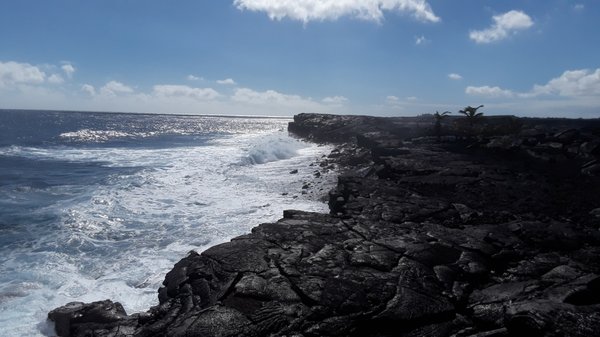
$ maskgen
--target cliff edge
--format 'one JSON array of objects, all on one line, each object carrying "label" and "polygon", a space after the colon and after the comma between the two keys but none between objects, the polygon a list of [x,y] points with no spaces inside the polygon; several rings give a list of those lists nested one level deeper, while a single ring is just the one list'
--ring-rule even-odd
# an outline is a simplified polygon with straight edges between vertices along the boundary
[{"label": "cliff edge", "polygon": [[258,225],[251,232],[198,254],[192,251],[167,274],[158,295],[160,304],[145,313],[127,315],[120,304],[109,300],[92,303],[70,303],[49,313],[59,336],[489,336],[594,336],[600,333],[600,161],[600,129],[598,122],[522,120],[515,124],[513,118],[487,124],[489,133],[460,132],[447,123],[444,134],[432,135],[432,121],[426,118],[387,118],[301,114],[290,124],[289,131],[313,141],[341,143],[328,158],[344,167],[336,188],[329,193],[330,215],[287,210],[278,222]]}]

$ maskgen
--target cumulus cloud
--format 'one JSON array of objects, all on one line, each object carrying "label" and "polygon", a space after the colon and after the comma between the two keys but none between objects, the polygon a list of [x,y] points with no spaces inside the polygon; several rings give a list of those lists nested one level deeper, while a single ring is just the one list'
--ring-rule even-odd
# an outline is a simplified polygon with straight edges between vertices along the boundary
[{"label": "cumulus cloud", "polygon": [[469,37],[477,43],[489,43],[501,40],[507,38],[510,34],[514,34],[518,31],[528,29],[534,24],[532,19],[522,11],[512,10],[508,12],[500,15],[493,16],[493,20],[494,22],[491,27],[483,30],[470,31]]},{"label": "cumulus cloud", "polygon": [[531,98],[541,96],[557,96],[575,99],[585,97],[595,98],[600,96],[600,68],[593,70],[588,69],[572,70],[568,70],[558,77],[552,79],[543,85],[534,85],[530,91],[526,92],[515,92],[495,86],[495,87],[486,86],[478,87],[466,87],[466,93],[468,94],[492,97],[511,97],[515,96],[523,98]]},{"label": "cumulus cloud", "polygon": [[234,85],[238,84],[233,80],[234,79],[228,78],[223,80],[219,80],[215,81],[219,84],[224,85]]},{"label": "cumulus cloud", "polygon": [[198,77],[194,75],[191,74],[187,76],[187,80],[191,81],[195,81],[203,79],[200,77]]},{"label": "cumulus cloud", "polygon": [[116,96],[120,94],[130,94],[134,92],[133,88],[130,87],[120,82],[116,81],[110,81],[100,88],[100,92],[102,95],[109,96]]},{"label": "cumulus cloud", "polygon": [[52,84],[60,84],[64,82],[64,80],[60,75],[56,74],[53,74],[47,78],[48,82]]},{"label": "cumulus cloud", "polygon": [[347,98],[343,96],[333,96],[329,97],[325,97],[322,101],[323,103],[330,104],[342,104],[348,101],[348,98]]},{"label": "cumulus cloud", "polygon": [[492,87],[490,86],[482,86],[478,87],[472,86],[468,86],[465,90],[465,94],[480,96],[496,98],[501,97],[511,97],[514,95],[512,91],[501,88],[497,86]]},{"label": "cumulus cloud", "polygon": [[7,62],[0,62],[0,87],[16,84],[39,84],[44,82],[46,78],[46,74],[37,67],[27,63],[20,63],[11,61]]},{"label": "cumulus cloud", "polygon": [[213,100],[221,95],[215,90],[211,88],[195,88],[183,85],[155,85],[153,88],[153,94],[158,97],[188,97],[193,98],[199,100]]},{"label": "cumulus cloud", "polygon": [[243,10],[266,12],[272,20],[281,20],[286,17],[306,23],[312,21],[336,20],[341,17],[348,16],[371,21],[380,22],[384,19],[383,11],[393,11],[409,13],[418,20],[426,22],[439,22],[440,18],[436,16],[428,2],[424,0],[346,0],[342,1],[338,0],[235,0],[234,4],[238,9]]},{"label": "cumulus cloud", "polygon": [[550,80],[546,85],[535,85],[530,94],[535,95],[557,95],[569,97],[590,96],[600,96],[600,67],[595,70],[584,69],[578,70],[570,70],[566,71],[560,76]]},{"label": "cumulus cloud", "polygon": [[69,63],[66,63],[62,65],[61,68],[67,76],[68,78],[72,78],[73,73],[76,71],[75,67],[73,66]]},{"label": "cumulus cloud", "polygon": [[89,84],[83,84],[81,88],[81,92],[82,91],[86,93],[91,96],[95,96],[96,95],[96,91],[94,87],[95,86],[93,86]]},{"label": "cumulus cloud", "polygon": [[450,73],[449,75],[448,73],[448,78],[452,79],[453,80],[461,80],[463,78],[460,74],[454,73]]}]

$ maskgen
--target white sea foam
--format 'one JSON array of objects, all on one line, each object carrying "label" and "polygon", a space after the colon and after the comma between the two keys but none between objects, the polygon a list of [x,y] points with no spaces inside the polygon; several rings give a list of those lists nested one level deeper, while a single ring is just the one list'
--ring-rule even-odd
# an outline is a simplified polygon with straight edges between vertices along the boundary
[{"label": "white sea foam", "polygon": [[[327,205],[302,194],[302,184],[313,179],[313,168],[308,164],[330,149],[290,138],[283,132],[239,133],[221,138],[209,144],[165,149],[148,148],[52,148],[16,147],[0,149],[0,153],[77,162],[95,162],[116,170],[105,182],[82,187],[62,186],[46,189],[44,193],[65,196],[50,205],[50,209],[34,210],[30,216],[43,218],[49,211],[60,214],[59,220],[25,228],[32,240],[16,240],[3,250],[6,255],[0,268],[0,325],[7,336],[35,336],[52,335],[52,330],[45,320],[48,310],[72,301],[95,301],[109,298],[121,302],[129,313],[143,311],[157,303],[157,291],[167,271],[190,250],[200,251],[250,231],[253,226],[280,218],[284,209],[292,208],[313,211],[327,211]],[[322,179],[332,185],[334,177],[325,175]],[[12,229],[0,228],[7,236]],[[129,167],[137,168],[132,171],[118,171]],[[298,169],[298,174],[288,174],[291,169]]]}]

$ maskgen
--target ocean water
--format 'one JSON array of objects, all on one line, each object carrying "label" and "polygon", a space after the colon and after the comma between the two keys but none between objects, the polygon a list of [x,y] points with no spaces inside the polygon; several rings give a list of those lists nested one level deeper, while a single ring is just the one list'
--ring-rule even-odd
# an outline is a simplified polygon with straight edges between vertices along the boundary
[{"label": "ocean water", "polygon": [[[315,182],[313,162],[331,149],[300,141],[287,135],[287,119],[30,111],[0,111],[0,318],[1,334],[8,336],[53,336],[53,326],[45,319],[49,310],[72,301],[95,301],[109,298],[122,303],[128,313],[143,311],[158,303],[157,292],[167,271],[191,250],[201,251],[247,232],[259,223],[277,220],[288,208],[327,212],[327,206],[315,196],[326,192],[333,185],[334,173],[324,175]],[[302,185],[312,181],[314,194],[302,194]],[[297,168],[298,174],[288,173]]]}]

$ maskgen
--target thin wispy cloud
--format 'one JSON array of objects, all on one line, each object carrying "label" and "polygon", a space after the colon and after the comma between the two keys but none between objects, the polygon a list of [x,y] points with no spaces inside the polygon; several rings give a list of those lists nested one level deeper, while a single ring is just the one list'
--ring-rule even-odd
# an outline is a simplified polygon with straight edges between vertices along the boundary
[{"label": "thin wispy cloud", "polygon": [[430,41],[425,36],[421,35],[422,36],[415,36],[415,44],[418,45],[424,45],[429,43]]},{"label": "thin wispy cloud", "polygon": [[228,78],[223,80],[219,80],[215,81],[219,84],[224,85],[235,85],[237,84],[232,78]]},{"label": "thin wispy cloud", "polygon": [[450,73],[449,75],[448,73],[448,78],[452,80],[461,80],[463,78],[460,74],[454,73]]},{"label": "thin wispy cloud", "polygon": [[288,18],[306,23],[310,21],[315,21],[336,20],[342,17],[347,16],[369,21],[380,22],[384,19],[384,11],[408,13],[420,21],[429,22],[437,22],[441,20],[433,11],[429,3],[424,0],[346,0],[342,1],[338,0],[235,0],[234,4],[238,9],[261,12],[265,12],[273,20],[280,20]]},{"label": "thin wispy cloud", "polygon": [[202,80],[202,78],[191,74],[187,76],[186,79],[190,81],[195,81]]},{"label": "thin wispy cloud", "polygon": [[501,88],[497,86],[489,86],[469,86],[465,89],[465,93],[469,95],[489,97],[491,98],[506,97],[511,97],[514,95],[512,91]]},{"label": "thin wispy cloud", "polygon": [[329,104],[340,105],[348,101],[348,98],[347,98],[343,96],[333,96],[329,97],[325,97],[322,101],[324,103]]},{"label": "thin wispy cloud", "polygon": [[217,98],[221,95],[217,91],[211,88],[197,88],[191,87],[184,85],[154,85],[153,88],[153,94],[160,97],[187,97],[199,100],[212,100]]},{"label": "thin wispy cloud", "polygon": [[500,15],[493,16],[494,23],[488,29],[471,31],[469,35],[470,38],[477,43],[489,43],[502,40],[519,31],[525,30],[533,26],[534,23],[530,16],[521,11],[516,10],[512,10],[508,12]]}]

